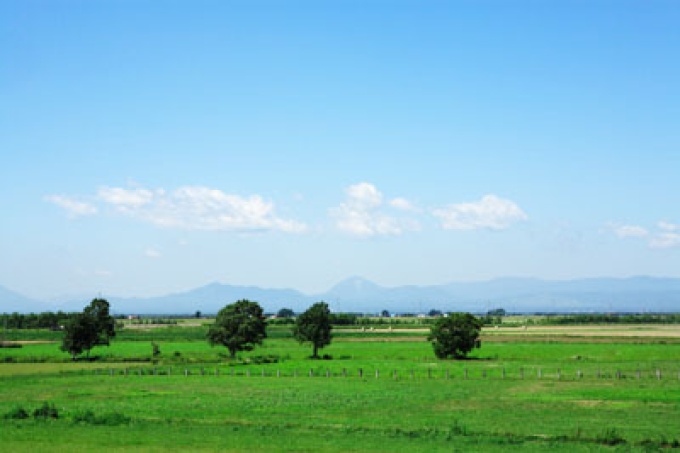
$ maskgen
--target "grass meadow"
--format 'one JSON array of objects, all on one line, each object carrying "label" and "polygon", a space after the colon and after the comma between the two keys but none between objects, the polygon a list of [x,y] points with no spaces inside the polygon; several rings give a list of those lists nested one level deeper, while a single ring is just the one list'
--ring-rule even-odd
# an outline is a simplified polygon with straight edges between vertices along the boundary
[{"label": "grass meadow", "polygon": [[[0,428],[3,451],[69,451],[87,449],[153,451],[184,450],[201,451],[501,451],[653,451],[680,446],[680,343],[670,338],[639,338],[635,340],[554,338],[544,341],[488,337],[467,361],[438,361],[422,335],[340,334],[324,352],[329,360],[309,360],[311,348],[288,339],[285,328],[274,329],[263,346],[229,361],[226,351],[196,339],[201,328],[163,328],[120,334],[111,346],[91,351],[97,361],[71,363],[56,343],[34,343],[0,351]],[[59,418],[34,418],[31,413],[47,402],[58,410]],[[158,342],[162,354],[152,359],[151,341]],[[22,420],[11,416],[23,408],[30,417]]]}]

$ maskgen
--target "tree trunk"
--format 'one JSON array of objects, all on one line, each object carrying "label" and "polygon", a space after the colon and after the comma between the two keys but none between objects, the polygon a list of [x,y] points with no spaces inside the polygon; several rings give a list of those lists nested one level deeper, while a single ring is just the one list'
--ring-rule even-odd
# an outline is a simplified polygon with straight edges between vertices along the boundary
[{"label": "tree trunk", "polygon": [[312,358],[318,358],[318,346],[315,344],[314,343],[313,349],[313,353]]}]

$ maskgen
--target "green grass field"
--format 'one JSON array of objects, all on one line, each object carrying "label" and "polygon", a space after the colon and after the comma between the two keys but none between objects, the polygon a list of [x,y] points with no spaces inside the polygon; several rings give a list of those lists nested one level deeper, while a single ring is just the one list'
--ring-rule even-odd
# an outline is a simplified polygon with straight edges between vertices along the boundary
[{"label": "green grass field", "polygon": [[[92,350],[98,361],[70,363],[57,344],[28,344],[18,349],[0,349],[0,398],[0,417],[21,407],[30,414],[47,401],[59,410],[59,419],[0,419],[3,451],[69,451],[85,449],[155,451],[179,450],[232,451],[509,451],[517,450],[550,451],[650,451],[677,446],[680,440],[680,344],[656,342],[618,343],[613,338],[605,342],[535,341],[488,341],[466,361],[438,361],[424,339],[372,335],[339,337],[324,351],[332,360],[308,360],[311,349],[286,338],[282,331],[263,345],[231,362],[221,348],[212,348],[204,341],[192,341],[193,334],[174,327],[152,330],[137,341],[119,338],[109,347]],[[162,354],[151,362],[151,340],[159,342]]]}]

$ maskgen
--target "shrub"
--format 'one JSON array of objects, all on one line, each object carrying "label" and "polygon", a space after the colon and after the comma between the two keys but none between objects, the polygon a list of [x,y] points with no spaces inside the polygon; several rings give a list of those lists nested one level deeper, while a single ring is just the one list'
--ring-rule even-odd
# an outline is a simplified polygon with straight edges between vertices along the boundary
[{"label": "shrub", "polygon": [[29,417],[29,413],[22,407],[18,406],[13,409],[4,416],[5,419],[12,419],[17,420],[22,419],[26,419]]},{"label": "shrub", "polygon": [[74,415],[73,420],[74,423],[81,423],[94,425],[117,426],[127,424],[130,422],[130,418],[118,412],[112,412],[103,414],[99,416],[95,415],[93,411],[89,410],[85,411]]},{"label": "shrub", "polygon": [[603,444],[612,446],[626,443],[625,439],[619,435],[615,428],[607,428],[602,435],[597,438],[597,441]]},{"label": "shrub", "polygon": [[36,419],[55,419],[59,418],[58,410],[55,405],[47,402],[44,402],[42,406],[38,408],[33,411],[33,417]]}]

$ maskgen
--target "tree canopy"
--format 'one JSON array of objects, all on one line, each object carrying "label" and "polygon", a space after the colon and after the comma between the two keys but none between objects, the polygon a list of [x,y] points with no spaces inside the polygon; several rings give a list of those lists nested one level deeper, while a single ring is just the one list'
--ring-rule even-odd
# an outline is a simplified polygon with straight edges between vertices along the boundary
[{"label": "tree canopy", "polygon": [[111,338],[115,337],[115,320],[109,313],[109,303],[105,299],[97,298],[92,300],[89,306],[85,307],[82,313],[78,314],[69,321],[65,326],[65,332],[61,347],[62,350],[70,353],[74,361],[82,352],[87,352],[88,358],[91,349],[96,346],[101,345],[109,345]]},{"label": "tree canopy", "polygon": [[295,325],[293,329],[293,336],[301,343],[311,342],[313,347],[312,358],[318,358],[318,350],[330,344],[331,342],[331,330],[332,330],[330,309],[325,302],[317,302],[297,317]]},{"label": "tree canopy", "polygon": [[427,339],[431,342],[436,356],[441,359],[449,358],[460,359],[464,358],[474,347],[480,347],[480,343],[478,340],[479,334],[482,326],[482,322],[470,313],[452,313],[445,317],[438,318],[431,328],[431,332]]},{"label": "tree canopy", "polygon": [[263,314],[263,310],[257,302],[246,300],[240,300],[232,304],[226,306],[219,311],[215,322],[209,329],[207,336],[210,344],[214,346],[219,345],[225,346],[229,351],[232,358],[240,351],[250,351],[257,345],[261,344],[266,337],[266,323]]}]

